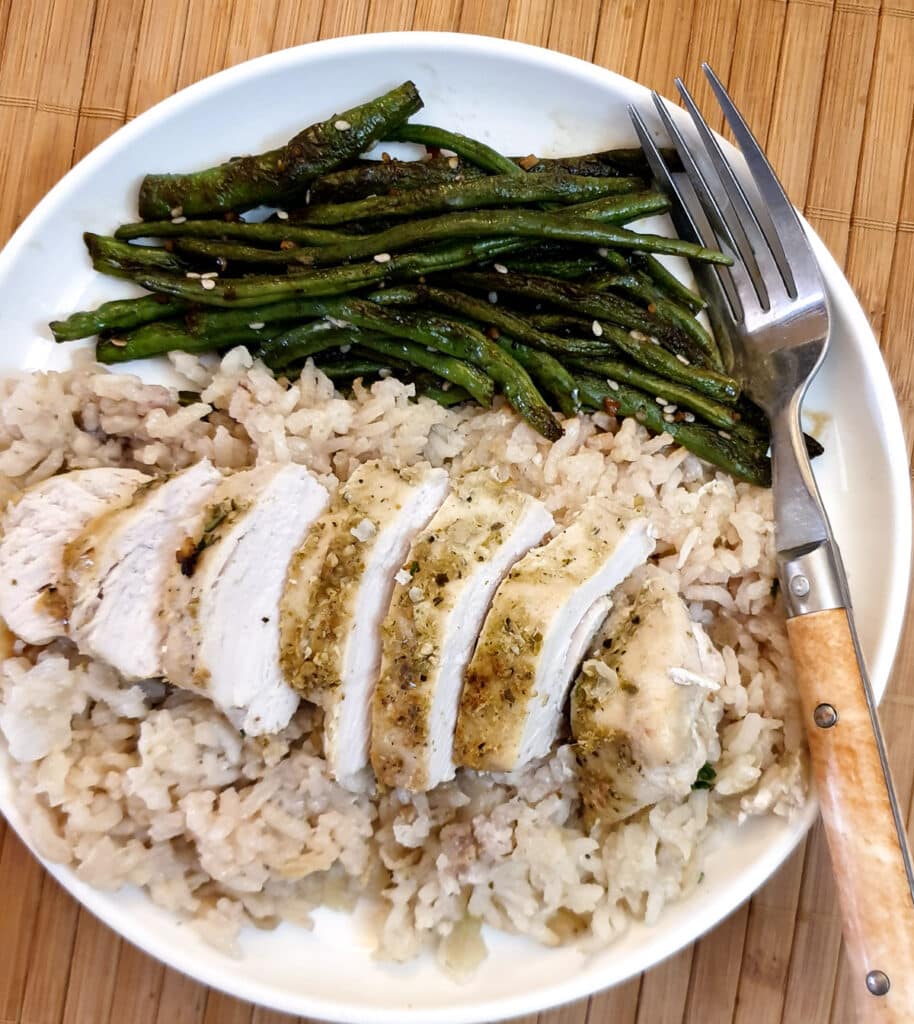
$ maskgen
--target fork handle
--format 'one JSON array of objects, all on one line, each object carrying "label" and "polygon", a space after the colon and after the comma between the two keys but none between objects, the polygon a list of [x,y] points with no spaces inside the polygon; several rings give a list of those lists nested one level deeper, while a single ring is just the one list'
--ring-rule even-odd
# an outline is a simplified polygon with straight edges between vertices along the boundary
[{"label": "fork handle", "polygon": [[[858,656],[847,608],[833,608],[790,617],[787,624],[817,789],[841,907],[846,948],[860,1021],[866,1024],[911,1021],[914,1004],[914,902],[905,866],[904,839],[895,827],[890,773],[883,769],[875,712],[871,715],[864,675]],[[888,990],[879,995],[888,980]]]}]

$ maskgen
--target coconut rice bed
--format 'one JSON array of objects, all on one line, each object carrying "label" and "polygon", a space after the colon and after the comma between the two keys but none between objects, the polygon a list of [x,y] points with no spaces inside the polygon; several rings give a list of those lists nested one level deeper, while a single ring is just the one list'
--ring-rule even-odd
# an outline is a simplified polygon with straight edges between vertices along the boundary
[{"label": "coconut rice bed", "polygon": [[16,374],[0,381],[0,502],[61,469],[124,465],[167,473],[205,457],[226,469],[289,459],[304,464],[331,488],[367,459],[387,458],[402,467],[425,459],[458,477],[480,467],[545,501],[561,527],[593,493],[635,505],[650,516],[658,541],[653,562],[676,575],[681,594],[723,654],[728,675],[715,699],[723,703],[715,784],[682,800],[667,800],[608,830],[582,830],[572,747],[561,743],[548,758],[514,774],[488,775],[465,771],[428,794],[348,792],[330,779],[321,749],[320,712],[305,703],[283,733],[257,740],[238,733],[206,699],[154,682],[127,686],[109,667],[80,657],[63,641],[42,649],[16,647],[2,665],[0,715],[18,802],[37,850],[97,887],[144,886],[155,901],[189,920],[206,938],[232,954],[242,953],[238,932],[247,923],[269,928],[282,918],[310,925],[309,912],[322,903],[351,909],[362,896],[376,925],[378,956],[401,961],[433,948],[446,971],[463,976],[486,954],[481,923],[526,934],[544,943],[604,944],[622,933],[632,918],[655,922],[664,905],[700,884],[703,854],[720,825],[761,813],[789,814],[807,798],[806,755],[775,577],[771,494],[717,473],[664,436],[652,437],[633,420],[598,414],[566,421],[564,438],[549,445],[505,406],[444,409],[391,377],[343,396],[311,365],[290,385],[239,348],[219,359],[176,354],[171,362],[201,400],[182,408],[175,390],[107,371],[79,352],[70,372]]}]

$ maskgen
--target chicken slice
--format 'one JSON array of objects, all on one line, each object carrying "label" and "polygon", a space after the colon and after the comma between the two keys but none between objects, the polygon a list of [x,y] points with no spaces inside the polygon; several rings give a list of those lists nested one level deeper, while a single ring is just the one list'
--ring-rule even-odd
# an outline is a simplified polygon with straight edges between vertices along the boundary
[{"label": "chicken slice", "polygon": [[173,571],[168,590],[169,623],[164,666],[170,682],[205,694],[242,730],[251,735],[271,734],[285,728],[295,711],[300,698],[284,680],[280,665],[280,606],[290,561],[330,499],[327,491],[304,467],[293,464],[270,464],[239,473],[225,480],[212,494]]},{"label": "chicken slice", "polygon": [[223,476],[206,459],[163,481],[148,485],[129,507],[104,513],[89,522],[83,532],[66,548],[65,559],[70,589],[70,634],[84,653],[108,663],[128,679],[146,679],[163,674],[162,653],[165,629],[164,601],[167,584],[177,551]]},{"label": "chicken slice", "polygon": [[610,608],[609,593],[651,554],[654,544],[646,517],[619,518],[606,508],[605,499],[591,498],[571,524],[547,544],[529,553],[517,563],[498,589],[465,678],[455,737],[455,756],[458,764],[479,770],[510,771],[548,753],[559,732],[565,699],[575,671]]},{"label": "chicken slice", "polygon": [[724,662],[699,624],[693,622],[672,578],[657,569],[630,604],[614,610],[602,641],[575,683],[571,704],[571,724],[576,743],[580,785],[587,821],[611,824],[667,797],[687,796],[703,764],[716,761],[721,753],[716,730],[723,708],[712,696],[724,680]]},{"label": "chicken slice", "polygon": [[379,461],[362,465],[345,483],[330,508],[315,525],[291,565],[281,608],[281,659],[285,678],[308,699],[324,709],[324,753],[334,777],[346,785],[355,786],[358,773],[368,765],[371,707],[381,659],[381,626],[390,604],[396,572],[400,569],[416,534],[424,528],[444,500],[450,485],[446,471],[424,465],[399,471]]},{"label": "chicken slice", "polygon": [[413,544],[396,588],[384,629],[382,670],[374,698],[371,742],[371,762],[379,782],[416,791],[427,790],[454,776],[453,737],[464,672],[495,589],[514,563],[546,535],[554,523],[543,503],[497,483],[483,470],[467,478],[456,492],[452,493]]},{"label": "chicken slice", "polygon": [[74,471],[50,478],[30,488],[8,510],[3,523],[3,538],[0,542],[0,615],[14,633],[30,644],[45,644],[67,633],[67,603],[62,588],[65,573],[64,550],[96,516],[129,503],[138,487],[150,479],[147,475],[130,469],[94,468]]}]

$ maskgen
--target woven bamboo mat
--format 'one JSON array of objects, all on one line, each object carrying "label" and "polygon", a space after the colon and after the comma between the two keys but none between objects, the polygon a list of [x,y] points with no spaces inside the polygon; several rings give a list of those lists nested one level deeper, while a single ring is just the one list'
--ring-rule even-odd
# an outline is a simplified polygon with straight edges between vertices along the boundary
[{"label": "woven bamboo mat", "polygon": [[[909,438],[914,436],[911,341],[914,336],[914,132],[914,0],[524,0],[184,0],[0,0],[0,243],[7,237],[38,200],[74,163],[129,118],[198,78],[256,55],[323,37],[398,29],[458,30],[512,38],[549,47],[604,65],[667,93],[677,72],[707,98],[695,72],[702,59],[712,62],[761,138],[790,191],[846,270],[878,334],[894,380]],[[718,1024],[838,1024],[852,1019],[835,897],[822,836],[818,828],[772,880],[710,935],[640,978],[583,1002],[523,1020],[525,1024]],[[0,1024],[287,1024],[294,1019],[238,1002],[165,969],[120,939],[80,908],[42,871],[0,819]],[[883,710],[890,754],[910,829],[914,763],[914,630],[910,624]]]}]

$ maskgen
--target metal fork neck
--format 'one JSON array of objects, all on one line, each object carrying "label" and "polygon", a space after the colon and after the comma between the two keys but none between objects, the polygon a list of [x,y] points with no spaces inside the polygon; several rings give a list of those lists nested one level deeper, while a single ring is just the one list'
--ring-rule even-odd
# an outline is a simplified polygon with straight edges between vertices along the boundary
[{"label": "metal fork neck", "polygon": [[773,491],[774,496],[779,573],[788,617],[839,607],[850,607],[845,575],[805,449],[805,443],[800,423],[799,395],[771,415]]}]

